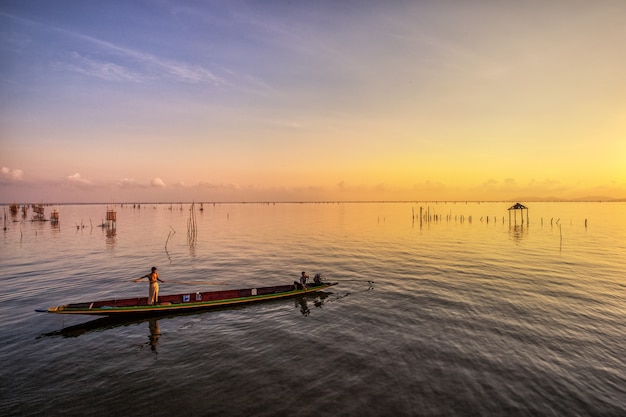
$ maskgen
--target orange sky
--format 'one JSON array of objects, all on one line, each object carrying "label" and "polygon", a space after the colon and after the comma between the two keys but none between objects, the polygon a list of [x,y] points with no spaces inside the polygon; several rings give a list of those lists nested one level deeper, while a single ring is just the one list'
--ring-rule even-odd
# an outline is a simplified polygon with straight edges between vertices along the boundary
[{"label": "orange sky", "polygon": [[0,202],[25,201],[77,202],[144,201],[485,200],[610,198],[626,198],[626,55],[624,51],[626,3],[617,1],[492,2],[422,2],[278,4],[230,2],[203,6],[185,2],[150,7],[74,3],[72,15],[55,7],[8,0],[0,5],[0,92],[5,99],[0,105]]}]

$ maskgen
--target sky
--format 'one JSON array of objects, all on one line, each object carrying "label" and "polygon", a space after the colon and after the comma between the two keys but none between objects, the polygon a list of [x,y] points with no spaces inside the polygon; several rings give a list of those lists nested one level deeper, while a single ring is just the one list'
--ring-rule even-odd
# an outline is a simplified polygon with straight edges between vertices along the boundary
[{"label": "sky", "polygon": [[626,198],[626,0],[481,1],[464,0],[394,1],[167,1],[39,1],[1,0],[0,13],[0,202],[110,202],[484,200]]}]

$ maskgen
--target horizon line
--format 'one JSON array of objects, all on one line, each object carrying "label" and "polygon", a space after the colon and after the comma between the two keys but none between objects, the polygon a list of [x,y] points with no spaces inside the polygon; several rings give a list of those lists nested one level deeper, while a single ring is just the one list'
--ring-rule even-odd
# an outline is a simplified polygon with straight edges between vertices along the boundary
[{"label": "horizon line", "polygon": [[517,199],[495,200],[305,200],[299,201],[295,200],[289,201],[164,201],[160,202],[140,201],[112,202],[54,202],[18,203],[14,202],[8,203],[0,203],[1,206],[11,206],[15,204],[19,206],[28,205],[30,206],[39,204],[47,206],[59,205],[168,205],[187,204],[185,205],[198,204],[219,205],[232,204],[368,204],[383,203],[387,204],[392,203],[496,203],[506,203],[526,201],[528,202],[547,203],[557,202],[584,203],[590,202],[601,203],[626,202],[626,198],[612,199],[553,199]]}]

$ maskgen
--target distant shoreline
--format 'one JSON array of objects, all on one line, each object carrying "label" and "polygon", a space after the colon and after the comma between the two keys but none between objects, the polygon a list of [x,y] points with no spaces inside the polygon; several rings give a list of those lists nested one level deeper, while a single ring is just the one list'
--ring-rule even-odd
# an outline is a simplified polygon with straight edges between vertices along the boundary
[{"label": "distant shoreline", "polygon": [[400,204],[404,203],[425,204],[460,204],[493,203],[513,203],[517,202],[546,203],[615,203],[626,202],[626,198],[620,199],[575,199],[571,200],[563,199],[522,199],[500,200],[369,200],[305,201],[202,201],[198,202],[190,201],[162,202],[56,202],[8,202],[0,203],[0,206],[9,206],[16,204],[20,206],[27,205],[31,206],[37,204],[41,204],[45,206],[94,205],[130,206],[153,205],[189,205],[193,204],[200,205],[241,205],[245,204],[258,205],[297,204]]}]

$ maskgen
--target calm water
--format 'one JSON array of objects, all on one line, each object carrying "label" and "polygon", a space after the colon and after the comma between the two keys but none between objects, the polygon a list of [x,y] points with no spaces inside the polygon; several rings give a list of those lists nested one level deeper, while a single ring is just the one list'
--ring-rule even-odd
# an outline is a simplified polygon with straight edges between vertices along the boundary
[{"label": "calm water", "polygon": [[[626,203],[529,203],[529,222],[509,224],[508,203],[347,203],[337,204],[205,204],[202,212],[196,210],[197,240],[189,244],[187,233],[191,205],[117,206],[117,226],[115,235],[98,226],[105,216],[107,205],[60,206],[60,228],[47,223],[10,222],[0,241],[0,415],[33,415],[356,416],[626,416],[626,277]],[[73,302],[147,294],[147,284],[130,282],[155,265],[165,281],[161,294],[290,283],[304,270],[341,283],[327,294],[113,326],[84,317],[67,317],[38,313],[34,309]],[[419,223],[420,206],[433,220]]]}]

